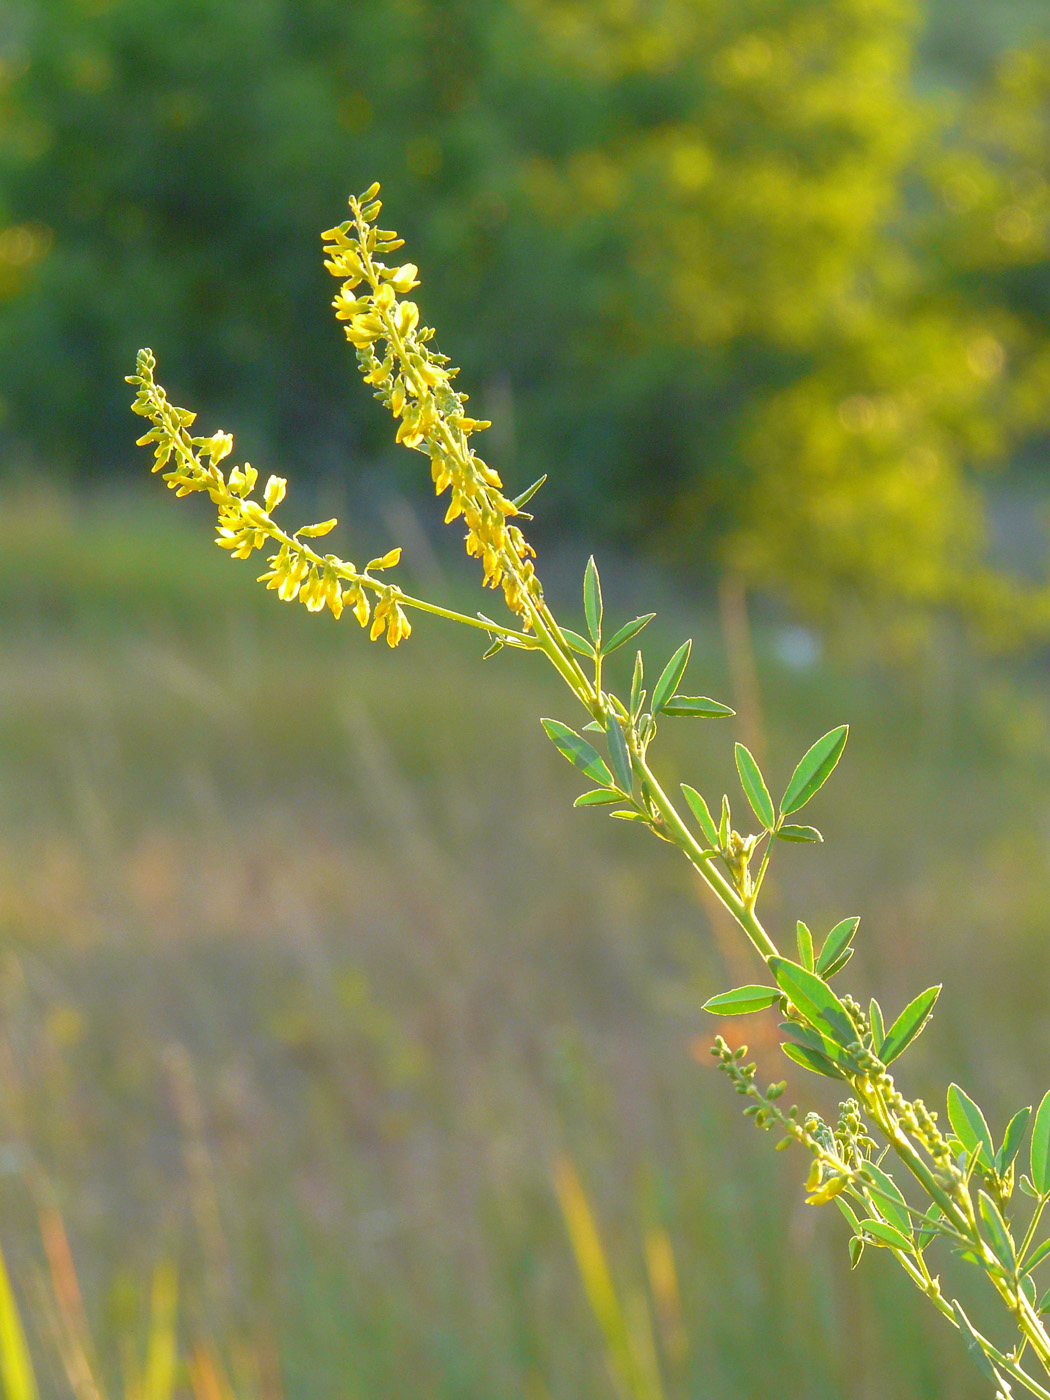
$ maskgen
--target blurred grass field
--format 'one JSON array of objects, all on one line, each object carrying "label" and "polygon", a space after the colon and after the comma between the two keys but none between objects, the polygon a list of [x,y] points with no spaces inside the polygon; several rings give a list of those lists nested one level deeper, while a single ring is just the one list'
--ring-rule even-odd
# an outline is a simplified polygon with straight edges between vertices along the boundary
[{"label": "blurred grass field", "polygon": [[[649,1294],[665,1397],[977,1397],[983,1385],[948,1328],[913,1305],[890,1260],[870,1250],[851,1278],[840,1217],[801,1205],[801,1160],[759,1139],[705,1055],[716,1026],[698,1008],[708,994],[755,973],[670,848],[570,804],[579,785],[540,731],[539,714],[578,719],[535,658],[503,654],[482,665],[479,644],[423,619],[397,654],[370,645],[354,625],[282,606],[210,545],[207,516],[153,493],[80,498],[45,492],[0,501],[0,998],[0,1229],[46,1397],[69,1394],[35,1302],[43,1256],[27,1180],[44,1180],[66,1223],[103,1371],[119,1378],[122,1337],[143,1327],[151,1273],[160,1259],[177,1266],[184,1329],[213,1336],[239,1368],[243,1390],[275,1399],[598,1400],[621,1393],[583,1290],[554,1185],[559,1162],[575,1164],[623,1297]],[[893,1011],[924,985],[946,981],[936,1019],[914,1054],[910,1089],[934,1102],[951,1076],[981,1099],[994,1126],[1042,1092],[1050,1048],[1046,912],[1050,890],[1050,713],[1043,662],[996,666],[973,655],[947,624],[912,669],[889,673],[866,660],[862,638],[802,666],[773,618],[758,622],[755,638],[768,767],[781,783],[809,741],[845,718],[853,728],[843,765],[812,808],[826,846],[783,850],[775,877],[775,928],[863,915],[860,949],[846,980]],[[695,689],[732,700],[716,608],[678,596],[667,580],[603,566],[607,607],[626,617],[661,599],[644,648],[652,670],[682,635],[692,635]],[[733,722],[664,724],[664,765],[716,797],[730,784]],[[786,1073],[771,1031],[735,1021],[771,1079]],[[555,560],[552,591],[574,607],[586,550]],[[423,554],[459,606],[477,608],[457,564]],[[835,1097],[796,1070],[788,1092],[828,1107]],[[666,1260],[654,1290],[645,1261]]]}]

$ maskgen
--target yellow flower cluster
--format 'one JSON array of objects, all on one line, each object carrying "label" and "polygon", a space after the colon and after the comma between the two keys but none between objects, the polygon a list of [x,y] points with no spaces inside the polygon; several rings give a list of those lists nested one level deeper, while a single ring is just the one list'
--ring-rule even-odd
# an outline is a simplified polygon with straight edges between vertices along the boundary
[{"label": "yellow flower cluster", "polygon": [[[217,543],[240,560],[269,544],[278,546],[268,560],[269,570],[259,578],[284,601],[299,600],[312,613],[327,608],[337,619],[345,607],[351,608],[362,628],[371,623],[371,639],[384,635],[392,648],[411,633],[411,625],[400,602],[401,590],[370,575],[398,564],[400,548],[368,563],[363,571],[331,554],[320,556],[302,540],[326,535],[337,523],[335,519],[304,526],[290,535],[274,522],[271,514],[285,497],[286,480],[271,475],[265,484],[261,502],[251,498],[258,481],[258,471],[248,464],[231,468],[227,477],[218,465],[232,452],[233,436],[220,430],[211,437],[192,437],[188,431],[196,415],[169,402],[163,388],[154,380],[155,358],[148,349],[139,352],[135,374],[126,379],[138,388],[132,410],[152,423],[151,429],[138,440],[138,446],[154,445],[154,469],[179,497],[204,490],[218,509]],[[374,610],[367,595],[368,590],[379,595]]]},{"label": "yellow flower cluster", "polygon": [[467,395],[455,392],[451,383],[458,371],[430,347],[433,330],[420,324],[419,307],[406,296],[419,282],[415,264],[388,266],[379,259],[404,245],[395,232],[378,229],[373,223],[381,208],[376,183],[360,196],[349,200],[353,219],[323,233],[327,269],[343,283],[332,305],[356,351],[363,376],[399,422],[396,441],[428,454],[437,495],[452,490],[446,524],[462,516],[466,527],[466,552],[481,561],[487,587],[502,586],[508,606],[530,626],[543,594],[531,560],[536,555],[518,527],[507,519],[521,513],[518,506],[502,494],[500,475],[477,456],[469,444],[470,435],[491,425],[465,413]]}]

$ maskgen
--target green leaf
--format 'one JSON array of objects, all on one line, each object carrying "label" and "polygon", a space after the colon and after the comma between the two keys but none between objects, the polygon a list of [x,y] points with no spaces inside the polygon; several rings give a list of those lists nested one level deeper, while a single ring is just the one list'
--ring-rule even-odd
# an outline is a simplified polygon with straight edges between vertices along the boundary
[{"label": "green leaf", "polygon": [[928,989],[911,1001],[898,1017],[885,1036],[879,1056],[887,1065],[899,1057],[911,1042],[916,1039],[929,1020],[941,989],[940,984]]},{"label": "green leaf", "polygon": [[809,971],[813,971],[814,965],[812,935],[808,927],[803,921],[799,920],[797,924],[797,945],[801,964]]},{"label": "green leaf", "polygon": [[849,1242],[849,1254],[851,1265],[851,1269],[855,1269],[860,1262],[863,1252],[865,1241],[861,1235],[852,1236]]},{"label": "green leaf", "polygon": [[633,672],[630,702],[630,710],[633,718],[637,719],[644,701],[645,692],[642,687],[644,678],[644,668],[642,654],[640,649],[636,654]]},{"label": "green leaf", "polygon": [[856,1213],[840,1194],[834,1198],[837,1207],[850,1224],[855,1233],[859,1233],[860,1229],[860,1223]]},{"label": "green leaf", "polygon": [[996,1155],[996,1170],[1001,1176],[1006,1173],[1016,1158],[1021,1147],[1031,1112],[1031,1107],[1025,1107],[1013,1115],[1006,1128],[1002,1145]]},{"label": "green leaf", "polygon": [[783,958],[773,957],[768,960],[768,965],[780,987],[798,1009],[817,1029],[826,1034],[844,1049],[857,1039],[857,1033],[843,1005],[834,993],[820,977],[801,966]]},{"label": "green leaf", "polygon": [[681,645],[664,668],[654,690],[652,700],[652,712],[655,716],[674,695],[686,669],[691,649],[691,638]]},{"label": "green leaf", "polygon": [[816,963],[816,969],[819,974],[826,975],[830,967],[840,956],[851,941],[859,925],[859,916],[844,919],[834,926],[824,943]]},{"label": "green leaf", "polygon": [[906,1234],[911,1234],[911,1221],[905,1198],[891,1177],[873,1162],[865,1162],[860,1171],[875,1199],[879,1213],[885,1217],[887,1221]]},{"label": "green leaf", "polygon": [[756,816],[766,830],[770,830],[775,824],[776,818],[771,798],[759,768],[753,756],[745,746],[738,742],[734,747],[736,766],[743,790]]},{"label": "green leaf", "polygon": [[718,832],[719,842],[719,849],[725,849],[731,829],[731,810],[728,796],[723,794]]},{"label": "green leaf", "polygon": [[853,955],[855,950],[850,946],[821,973],[825,980],[829,980],[847,964]]},{"label": "green leaf", "polygon": [[1007,1273],[1012,1276],[1016,1271],[1016,1253],[1013,1239],[997,1205],[985,1191],[981,1190],[979,1194],[979,1208],[987,1230],[988,1240],[994,1254]]},{"label": "green leaf", "polygon": [[607,656],[621,647],[638,635],[643,629],[657,614],[649,613],[636,618],[626,624],[615,632],[608,642],[602,647],[603,655]]},{"label": "green leaf", "polygon": [[596,783],[611,788],[614,784],[612,774],[595,749],[584,739],[567,726],[555,720],[543,718],[540,722],[551,741],[566,758]]},{"label": "green leaf", "polygon": [[873,998],[870,1003],[869,1012],[869,1020],[872,1031],[874,1053],[878,1056],[885,1037],[884,1021],[881,1007],[877,1001]]},{"label": "green leaf", "polygon": [[583,588],[585,613],[589,633],[596,647],[600,645],[603,606],[599,575],[593,555],[589,557],[585,571]]},{"label": "green leaf", "polygon": [[748,985],[713,996],[704,1003],[702,1009],[711,1013],[725,1016],[751,1013],[765,1009],[774,1004],[781,996],[779,989],[758,985]]},{"label": "green leaf", "polygon": [[790,842],[801,843],[823,843],[822,834],[815,828],[811,826],[794,824],[786,824],[774,830],[773,835],[779,839]]},{"label": "green leaf", "polygon": [[692,787],[683,783],[681,788],[688,804],[699,824],[705,839],[713,849],[720,849],[719,832],[703,797]]},{"label": "green leaf", "polygon": [[941,1208],[935,1203],[928,1208],[923,1217],[923,1221],[927,1222],[919,1231],[917,1238],[917,1245],[920,1250],[925,1248],[938,1233],[937,1224],[942,1215]]},{"label": "green leaf", "polygon": [[829,1037],[823,1035],[813,1027],[792,1021],[781,1023],[779,1028],[786,1033],[794,1036],[797,1040],[815,1050],[824,1057],[831,1060],[841,1068],[856,1070],[858,1068],[845,1051],[841,1050]]},{"label": "green leaf", "polygon": [[593,660],[597,657],[595,649],[588,640],[569,628],[561,627],[561,633],[571,649]]},{"label": "green leaf", "polygon": [[998,1373],[982,1347],[973,1328],[957,1300],[952,1300],[952,1306],[956,1319],[965,1341],[968,1352],[983,1376],[994,1384],[998,1384],[999,1378]]},{"label": "green leaf", "polygon": [[972,1155],[979,1147],[981,1164],[988,1170],[992,1167],[994,1156],[991,1135],[982,1112],[976,1103],[958,1085],[951,1083],[947,1097],[947,1112],[952,1128],[968,1155]]},{"label": "green leaf", "polygon": [[818,1074],[835,1079],[841,1079],[845,1076],[838,1070],[831,1059],[808,1046],[789,1041],[782,1043],[782,1048],[787,1057],[802,1066]]},{"label": "green leaf", "polygon": [[1039,1245],[1026,1262],[1023,1272],[1027,1275],[1050,1254],[1050,1238]]},{"label": "green leaf", "polygon": [[1050,1190],[1050,1090],[1048,1090],[1038,1108],[1033,1126],[1030,1147],[1030,1156],[1031,1178],[1033,1185],[1040,1196],[1045,1196]]},{"label": "green leaf", "polygon": [[811,746],[796,768],[788,785],[781,803],[781,812],[786,815],[798,810],[812,798],[828,778],[839,760],[848,736],[848,725],[843,725],[829,732]]},{"label": "green leaf", "polygon": [[622,791],[629,795],[633,792],[633,777],[630,754],[620,722],[614,714],[610,714],[607,718],[606,726],[611,765],[617,781]]},{"label": "green leaf", "polygon": [[626,809],[610,813],[611,817],[629,821],[642,822],[648,824],[651,818],[638,811]]},{"label": "green leaf", "polygon": [[715,718],[732,716],[736,713],[730,707],[708,698],[676,695],[662,706],[662,713],[671,716],[685,716]]},{"label": "green leaf", "polygon": [[548,475],[544,474],[516,498],[511,503],[519,510],[530,501],[546,481]]},{"label": "green leaf", "polygon": [[1050,1312],[1050,1288],[1048,1288],[1039,1299],[1036,1310],[1041,1315]]},{"label": "green leaf", "polygon": [[574,800],[574,807],[582,807],[614,804],[622,801],[622,793],[611,789],[599,788],[582,794]]},{"label": "green leaf", "polygon": [[909,1253],[914,1253],[914,1247],[911,1240],[898,1229],[884,1221],[872,1219],[864,1219],[860,1222],[862,1228],[871,1239],[872,1243],[885,1247],[891,1247]]},{"label": "green leaf", "polygon": [[495,655],[503,649],[505,644],[502,640],[498,639],[494,641],[482,655],[482,660],[486,660]]}]

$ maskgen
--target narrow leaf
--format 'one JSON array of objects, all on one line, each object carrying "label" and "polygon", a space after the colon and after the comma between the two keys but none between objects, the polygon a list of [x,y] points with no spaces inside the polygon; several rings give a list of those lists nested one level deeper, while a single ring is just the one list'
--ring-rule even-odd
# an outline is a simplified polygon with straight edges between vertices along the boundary
[{"label": "narrow leaf", "polygon": [[623,792],[629,795],[633,792],[633,777],[630,754],[620,722],[615,715],[611,714],[607,718],[606,727],[611,766],[617,781]]},{"label": "narrow leaf", "polygon": [[1031,1178],[1033,1185],[1040,1196],[1045,1196],[1050,1190],[1050,1091],[1046,1092],[1038,1108],[1033,1126],[1030,1148]]},{"label": "narrow leaf", "polygon": [[952,1307],[969,1353],[983,1376],[994,1384],[998,1383],[998,1373],[985,1352],[972,1326],[958,1301],[952,1300]]},{"label": "narrow leaf", "polygon": [[649,823],[651,819],[643,813],[635,810],[626,809],[610,813],[610,816],[619,819],[638,822]]},{"label": "narrow leaf", "polygon": [[[640,713],[645,694],[643,689],[644,669],[642,654],[640,649],[636,654],[632,680],[630,703],[631,714],[636,720]],[[606,648],[606,653],[610,648]]]},{"label": "narrow leaf", "polygon": [[723,794],[718,832],[720,849],[726,849],[731,828],[731,810],[728,796]]},{"label": "narrow leaf", "polygon": [[920,994],[902,1011],[885,1036],[879,1056],[887,1065],[894,1061],[921,1032],[929,1020],[941,989],[939,984]]},{"label": "narrow leaf", "polygon": [[486,660],[497,654],[504,648],[503,640],[497,639],[488,648],[483,654],[482,659]]},{"label": "narrow leaf", "polygon": [[782,1049],[787,1057],[803,1067],[823,1076],[835,1079],[844,1078],[833,1062],[826,1056],[808,1046],[789,1041],[782,1043]]},{"label": "narrow leaf", "polygon": [[780,990],[759,985],[748,985],[713,996],[704,1003],[702,1009],[711,1013],[725,1016],[751,1013],[765,1009],[774,1004],[781,996]]},{"label": "narrow leaf", "polygon": [[849,1242],[849,1254],[851,1265],[851,1269],[855,1269],[859,1263],[863,1254],[864,1242],[863,1236],[857,1235],[852,1237]]},{"label": "narrow leaf", "polygon": [[875,1199],[879,1214],[883,1215],[888,1221],[906,1234],[911,1234],[911,1221],[905,1198],[891,1177],[873,1162],[864,1162],[861,1172]]},{"label": "narrow leaf", "polygon": [[799,920],[797,924],[797,940],[800,962],[808,971],[813,971],[814,965],[812,935],[808,927],[803,921]]},{"label": "narrow leaf", "polygon": [[716,718],[733,716],[736,712],[724,704],[708,698],[676,695],[662,706],[662,713],[671,716],[684,716]]},{"label": "narrow leaf", "polygon": [[825,980],[829,980],[847,964],[853,955],[855,950],[850,946],[824,970],[821,974]]},{"label": "narrow leaf", "polygon": [[771,798],[757,763],[748,749],[742,744],[737,742],[734,750],[737,769],[744,792],[756,816],[766,830],[770,830],[775,824],[776,818]]},{"label": "narrow leaf", "polygon": [[816,964],[816,971],[823,975],[827,973],[829,968],[840,956],[851,941],[859,925],[859,916],[844,919],[834,926],[824,943]]},{"label": "narrow leaf", "polygon": [[582,794],[574,800],[574,807],[582,807],[614,804],[622,801],[622,794],[615,790],[600,788]]},{"label": "narrow leaf", "polygon": [[649,613],[634,619],[616,631],[607,643],[602,647],[603,655],[609,655],[633,639],[655,617],[656,613]]},{"label": "narrow leaf", "polygon": [[1031,1113],[1031,1107],[1025,1107],[1014,1114],[1007,1126],[1002,1144],[996,1156],[996,1168],[1000,1175],[1004,1175],[1009,1169],[1018,1155]]},{"label": "narrow leaf", "polygon": [[585,614],[589,633],[596,647],[600,645],[603,605],[599,575],[593,555],[589,557],[585,572],[583,589]]},{"label": "narrow leaf", "polygon": [[578,653],[586,656],[593,661],[596,657],[595,649],[589,641],[571,629],[564,627],[560,627],[561,632],[564,638],[571,648]]},{"label": "narrow leaf", "polygon": [[874,1053],[879,1056],[885,1036],[884,1020],[880,1004],[872,997],[869,1008],[869,1020],[872,1032]]},{"label": "narrow leaf", "polygon": [[940,1208],[935,1202],[924,1214],[923,1219],[926,1223],[919,1231],[917,1239],[918,1248],[922,1250],[929,1244],[938,1232],[937,1225],[942,1213]]},{"label": "narrow leaf", "polygon": [[839,760],[848,736],[848,725],[843,725],[829,732],[811,746],[798,765],[788,785],[781,803],[781,812],[786,815],[798,810],[812,798],[828,778]]},{"label": "narrow leaf", "polygon": [[652,712],[655,716],[674,695],[686,669],[691,649],[691,638],[681,645],[664,668],[654,690],[652,700]]},{"label": "narrow leaf", "polygon": [[613,777],[607,766],[593,747],[584,739],[567,726],[553,719],[542,719],[541,724],[551,741],[567,759],[596,783],[608,787],[613,786]]},{"label": "narrow leaf", "polygon": [[910,1239],[898,1229],[884,1221],[872,1219],[865,1219],[860,1222],[862,1228],[870,1238],[870,1242],[881,1246],[894,1248],[909,1253],[914,1253],[914,1247]]},{"label": "narrow leaf", "polygon": [[818,1029],[829,1036],[844,1049],[857,1039],[857,1033],[843,1005],[834,993],[820,977],[802,967],[783,958],[772,957],[767,962],[778,984],[798,1009]]},{"label": "narrow leaf", "polygon": [[547,478],[547,474],[544,474],[517,497],[513,499],[512,504],[519,510],[527,504],[544,484]]},{"label": "narrow leaf", "polygon": [[859,1233],[860,1229],[860,1222],[855,1212],[849,1204],[840,1196],[835,1198],[835,1203],[840,1211],[850,1224],[855,1233]]},{"label": "narrow leaf", "polygon": [[834,1062],[841,1068],[856,1069],[857,1067],[847,1054],[837,1046],[835,1042],[812,1027],[795,1021],[781,1023],[779,1028]]},{"label": "narrow leaf", "polygon": [[705,839],[712,848],[719,849],[720,845],[718,829],[701,794],[685,783],[681,784],[682,791],[690,808],[698,821]]},{"label": "narrow leaf", "polygon": [[1050,1288],[1048,1288],[1040,1298],[1037,1307],[1037,1312],[1041,1315],[1045,1314],[1050,1311]]},{"label": "narrow leaf", "polygon": [[1025,1264],[1023,1272],[1027,1274],[1029,1273],[1050,1254],[1050,1239],[1048,1239],[1036,1248]]},{"label": "narrow leaf", "polygon": [[979,1149],[981,1163],[987,1169],[991,1168],[994,1157],[991,1135],[981,1109],[958,1085],[951,1083],[947,1097],[948,1118],[955,1133],[969,1156]]},{"label": "narrow leaf", "polygon": [[794,824],[785,824],[775,829],[773,835],[781,840],[798,843],[823,843],[823,837],[819,830],[811,826]]}]

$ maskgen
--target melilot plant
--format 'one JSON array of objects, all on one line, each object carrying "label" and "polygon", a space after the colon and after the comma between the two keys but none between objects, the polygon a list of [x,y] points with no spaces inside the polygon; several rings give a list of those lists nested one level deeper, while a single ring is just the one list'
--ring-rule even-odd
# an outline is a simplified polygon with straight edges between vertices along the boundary
[{"label": "melilot plant", "polygon": [[[928,1023],[941,988],[925,989],[889,1022],[877,1000],[863,1004],[830,984],[850,960],[859,919],[846,917],[821,938],[799,920],[789,957],[759,919],[756,906],[778,842],[818,843],[821,834],[798,816],[836,768],[848,736],[844,724],[819,737],[798,763],[778,804],[750,750],[737,743],[736,765],[746,805],[739,831],[728,795],[713,810],[698,788],[682,782],[680,805],[652,770],[649,753],[664,720],[718,718],[733,712],[715,700],[682,692],[692,644],[685,640],[648,685],[641,650],[636,655],[630,692],[621,697],[607,687],[606,658],[636,639],[654,615],[644,614],[611,629],[605,619],[599,573],[592,557],[583,576],[585,635],[563,625],[550,609],[520,522],[542,479],[512,500],[495,470],[478,456],[470,440],[489,425],[470,416],[447,357],[437,353],[410,292],[419,285],[416,266],[391,259],[403,241],[374,224],[381,207],[376,185],[350,201],[351,220],[323,233],[327,268],[342,284],[333,304],[367,382],[397,421],[397,441],[426,455],[437,494],[450,496],[445,523],[463,520],[467,552],[481,562],[485,586],[501,590],[512,619],[504,625],[481,612],[472,617],[405,593],[387,574],[400,561],[398,548],[360,567],[314,545],[337,524],[333,519],[288,531],[273,519],[287,483],[272,475],[258,493],[258,473],[249,464],[222,470],[233,443],[227,432],[193,437],[194,414],[172,404],[154,377],[155,359],[147,349],[137,356],[134,411],[152,424],[139,443],[154,446],[155,469],[179,496],[205,491],[218,509],[218,544],[240,559],[268,550],[262,581],[282,599],[339,615],[346,609],[393,648],[411,634],[411,611],[431,613],[487,634],[486,658],[505,648],[544,654],[587,717],[579,730],[553,717],[541,721],[553,744],[590,784],[574,805],[602,805],[678,847],[732,916],[754,950],[764,980],[712,996],[705,1008],[721,1017],[777,1010],[786,1054],[796,1065],[845,1085],[837,1122],[783,1103],[784,1083],[762,1087],[745,1049],[717,1038],[712,1052],[759,1127],[778,1133],[778,1149],[798,1144],[810,1158],[806,1202],[815,1206],[834,1201],[850,1226],[850,1257],[856,1266],[867,1245],[888,1250],[914,1284],[960,1333],[975,1362],[1001,1397],[1016,1383],[1033,1395],[1050,1400],[1050,1290],[1041,1291],[1034,1275],[1050,1254],[1050,1239],[1039,1240],[1039,1225],[1050,1196],[1050,1091],[1035,1112],[1021,1107],[997,1145],[977,1104],[955,1083],[947,1090],[946,1129],[922,1100],[905,1097],[891,1069]],[[975,1329],[957,1300],[944,1297],[931,1260],[948,1247],[984,1276],[1012,1321],[1015,1339],[1001,1346]],[[1031,1121],[1026,1174],[1016,1165]]]}]

